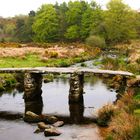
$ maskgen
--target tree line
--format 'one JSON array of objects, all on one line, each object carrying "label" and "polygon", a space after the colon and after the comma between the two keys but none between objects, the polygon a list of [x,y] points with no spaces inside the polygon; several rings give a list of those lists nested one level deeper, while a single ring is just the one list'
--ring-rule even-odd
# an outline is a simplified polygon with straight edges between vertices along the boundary
[{"label": "tree line", "polygon": [[59,3],[51,4],[44,4],[36,11],[30,11],[29,15],[23,16],[19,15],[12,18],[3,19],[5,18],[0,18],[0,33],[1,41],[7,41],[30,42],[58,42],[56,41],[65,42],[74,42],[72,41],[84,42],[85,40],[89,41],[97,42],[103,42],[107,44],[111,44],[120,42],[129,41],[130,39],[139,38],[140,36],[140,13],[133,10],[121,0],[111,0],[106,6],[106,10],[103,10],[99,4],[94,1],[92,1],[89,3],[83,0],[71,2],[73,1],[69,1],[68,3],[64,2],[60,4]]}]

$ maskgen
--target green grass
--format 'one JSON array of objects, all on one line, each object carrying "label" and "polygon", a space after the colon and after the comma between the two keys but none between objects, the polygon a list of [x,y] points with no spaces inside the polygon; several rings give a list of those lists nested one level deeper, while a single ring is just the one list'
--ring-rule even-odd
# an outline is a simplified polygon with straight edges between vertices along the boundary
[{"label": "green grass", "polygon": [[72,57],[68,58],[51,58],[47,60],[41,60],[41,58],[36,54],[28,54],[28,55],[22,58],[18,57],[12,57],[0,58],[0,68],[17,67],[15,68],[22,67],[45,67],[43,66],[52,67],[67,67],[75,63],[82,62],[90,58],[90,57],[87,56],[83,58],[82,56],[71,58]]},{"label": "green grass", "polygon": [[17,57],[17,58],[8,57],[6,58],[0,58],[0,66],[1,68],[12,67],[34,67],[41,66],[45,66],[45,63],[40,60],[39,56],[34,54],[35,55],[31,54],[33,55],[27,55],[24,59],[22,58]]}]

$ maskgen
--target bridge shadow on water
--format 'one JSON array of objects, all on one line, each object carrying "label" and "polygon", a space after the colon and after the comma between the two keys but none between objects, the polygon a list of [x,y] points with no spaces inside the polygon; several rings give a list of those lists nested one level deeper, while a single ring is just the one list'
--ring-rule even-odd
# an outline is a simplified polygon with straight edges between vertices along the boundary
[{"label": "bridge shadow on water", "polygon": [[[56,117],[58,117],[59,120],[62,120],[66,123],[64,124],[88,124],[94,121],[95,121],[95,119],[90,117],[84,117],[84,102],[80,102],[82,103],[69,103],[69,115],[56,115]],[[39,100],[32,102],[34,101],[28,102],[30,101],[26,102],[25,103],[25,112],[23,113],[18,112],[14,111],[0,111],[0,119],[9,120],[14,120],[18,121],[16,120],[21,120],[27,111],[30,111],[35,113],[36,114],[41,115],[43,110],[43,106],[42,95],[39,99]],[[50,115],[54,115],[56,114],[48,114]]]},{"label": "bridge shadow on water", "polygon": [[[29,100],[25,99],[23,100],[21,99],[23,95],[23,91],[22,93],[15,93],[13,92],[15,98],[20,95],[20,100],[21,100],[23,101],[19,103],[22,104],[22,109],[17,107],[18,108],[15,107],[14,111],[9,109],[5,109],[8,111],[4,111],[4,105],[2,110],[0,107],[0,118],[3,119],[10,120],[14,120],[21,119],[23,116],[27,111],[31,111],[37,114],[46,114],[53,115],[57,116],[60,120],[62,120],[67,124],[87,124],[92,122],[95,121],[93,114],[87,115],[88,109],[88,108],[92,108],[90,110],[94,110],[93,108],[98,108],[102,106],[104,104],[110,101],[115,101],[117,93],[114,90],[113,92],[107,89],[107,87],[103,84],[101,80],[96,78],[90,78],[89,80],[85,79],[85,86],[84,88],[86,93],[81,96],[82,100],[78,103],[73,103],[69,102],[68,98],[69,92],[68,93],[69,87],[69,79],[64,78],[57,78],[52,82],[45,84],[43,82],[42,88],[35,91],[34,98],[33,96],[32,100],[28,99]],[[5,92],[3,95],[0,96],[5,96]],[[20,109],[22,110],[24,111],[20,111]],[[10,101],[13,102],[15,101]]]}]

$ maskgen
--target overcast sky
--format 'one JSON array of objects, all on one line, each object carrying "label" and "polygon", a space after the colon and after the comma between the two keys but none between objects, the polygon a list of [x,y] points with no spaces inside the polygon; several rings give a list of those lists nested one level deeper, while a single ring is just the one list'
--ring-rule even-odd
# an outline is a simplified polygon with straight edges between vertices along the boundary
[{"label": "overcast sky", "polygon": [[[63,1],[67,2],[70,0],[0,0],[0,16],[5,17],[10,17],[20,14],[28,14],[30,10],[34,10],[36,11],[42,4],[47,3],[55,3],[56,1],[60,3],[65,2]],[[134,9],[139,9],[140,7],[140,0],[124,0],[124,2],[128,4],[128,5]],[[102,5],[103,6],[110,0],[96,0],[97,2],[98,3]],[[89,1],[91,0],[86,0]]]}]

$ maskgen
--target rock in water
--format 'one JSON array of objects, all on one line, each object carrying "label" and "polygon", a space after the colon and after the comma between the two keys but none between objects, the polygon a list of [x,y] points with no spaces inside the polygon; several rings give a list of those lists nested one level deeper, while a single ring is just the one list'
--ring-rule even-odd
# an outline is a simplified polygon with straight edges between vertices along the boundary
[{"label": "rock in water", "polygon": [[35,133],[39,133],[45,131],[42,129],[38,128],[33,132]]},{"label": "rock in water", "polygon": [[64,125],[64,122],[62,121],[58,121],[52,125],[55,127],[60,127]]},{"label": "rock in water", "polygon": [[29,122],[46,122],[50,124],[52,124],[58,121],[58,118],[54,117],[56,116],[42,115],[38,115],[30,111],[28,111],[25,113],[24,120],[24,121]]},{"label": "rock in water", "polygon": [[53,128],[49,128],[51,129],[45,129],[44,134],[46,137],[51,136],[57,136],[61,135],[61,131],[60,133],[57,129]]},{"label": "rock in water", "polygon": [[58,120],[59,119],[54,116],[48,116],[47,119],[50,124],[53,124],[57,122]]},{"label": "rock in water", "polygon": [[31,122],[38,122],[40,120],[39,115],[36,114],[30,111],[28,111],[25,113],[24,120],[24,121]]},{"label": "rock in water", "polygon": [[49,129],[53,127],[54,126],[48,125],[47,125],[43,122],[39,122],[38,124],[38,128],[43,129]]}]

